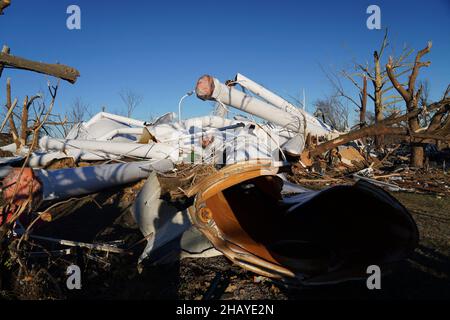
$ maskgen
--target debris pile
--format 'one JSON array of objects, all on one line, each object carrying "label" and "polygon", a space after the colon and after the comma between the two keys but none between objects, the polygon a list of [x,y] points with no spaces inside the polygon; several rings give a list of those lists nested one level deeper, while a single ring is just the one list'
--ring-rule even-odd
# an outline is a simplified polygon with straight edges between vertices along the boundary
[{"label": "debris pile", "polygon": [[[263,276],[279,280],[286,284],[316,284],[335,283],[366,276],[365,268],[369,264],[388,266],[405,258],[415,249],[419,238],[416,225],[408,211],[386,191],[434,192],[447,195],[450,191],[444,160],[443,169],[423,169],[423,180],[418,181],[419,171],[396,162],[405,158],[399,154],[401,145],[381,151],[371,149],[373,145],[366,135],[374,132],[374,126],[347,132],[340,132],[241,74],[237,74],[234,80],[223,83],[208,74],[197,81],[195,91],[198,98],[217,102],[219,112],[213,115],[183,119],[170,112],[150,122],[104,112],[98,113],[86,122],[77,123],[62,137],[44,135],[41,130],[47,118],[37,121],[31,144],[26,140],[19,141],[16,134],[0,148],[8,157],[1,157],[0,174],[3,182],[0,239],[3,244],[14,244],[14,256],[24,258],[17,248],[27,248],[27,259],[48,253],[49,257],[74,255],[72,249],[85,250],[90,259],[106,266],[110,266],[109,255],[133,255],[140,273],[147,263],[160,264],[187,257],[208,257],[224,255],[237,265]],[[100,242],[88,242],[81,233],[78,240],[67,240],[58,235],[60,230],[48,228],[58,220],[72,221],[70,215],[86,203],[102,208],[112,206],[130,212],[141,234],[134,232],[134,243],[125,242],[124,237]],[[409,114],[376,125],[375,129],[407,119]],[[230,107],[244,113],[229,117]],[[84,214],[86,226],[94,218]],[[448,107],[448,97],[438,105]],[[324,190],[314,190],[320,185],[330,186]],[[439,171],[446,179],[435,178]],[[120,199],[110,197],[120,192]],[[236,89],[239,84],[247,93]],[[55,87],[51,109],[56,95]]]}]

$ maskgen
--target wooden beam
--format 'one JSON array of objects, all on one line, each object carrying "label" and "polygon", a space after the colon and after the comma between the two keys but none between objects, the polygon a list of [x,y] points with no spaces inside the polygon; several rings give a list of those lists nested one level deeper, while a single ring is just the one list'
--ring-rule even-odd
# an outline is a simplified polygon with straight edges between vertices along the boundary
[{"label": "wooden beam", "polygon": [[79,75],[79,71],[74,68],[65,65],[59,64],[50,64],[38,62],[11,55],[7,53],[1,52],[0,55],[0,65],[8,66],[13,68],[27,70],[52,76],[65,80],[71,83],[75,83]]}]

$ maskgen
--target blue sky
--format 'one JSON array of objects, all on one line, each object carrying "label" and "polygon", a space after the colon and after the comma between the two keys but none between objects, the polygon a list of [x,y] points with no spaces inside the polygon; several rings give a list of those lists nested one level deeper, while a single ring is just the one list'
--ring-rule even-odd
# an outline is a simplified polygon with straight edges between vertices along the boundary
[{"label": "blue sky", "polygon": [[[313,101],[331,92],[331,88],[319,65],[338,70],[349,66],[354,59],[363,62],[371,59],[373,50],[378,48],[383,36],[384,30],[369,30],[366,26],[366,8],[372,3],[381,7],[381,25],[389,29],[391,44],[399,50],[404,43],[416,49],[424,48],[428,40],[433,40],[433,48],[427,58],[432,61],[432,66],[422,69],[420,77],[429,79],[431,87],[431,98],[437,99],[450,81],[450,2],[443,0],[415,1],[290,1],[241,0],[213,1],[166,1],[47,0],[35,1],[13,0],[11,5],[0,18],[0,43],[9,45],[13,54],[40,61],[64,63],[76,67],[82,75],[74,86],[64,82],[61,86],[56,107],[63,113],[78,96],[90,106],[93,114],[106,105],[108,111],[117,111],[123,106],[118,93],[127,87],[143,95],[143,102],[133,116],[144,119],[177,109],[179,98],[187,91],[193,88],[198,77],[207,72],[224,81],[239,72],[283,95],[296,95],[305,87],[309,111]],[[23,99],[25,94],[31,95],[46,88],[46,76],[23,71],[7,69],[0,80],[0,87],[4,88],[7,76],[12,78],[13,95]],[[212,106],[192,96],[184,102],[184,116],[204,115]],[[81,7],[81,30],[67,30],[66,25],[66,9],[72,3]],[[4,89],[0,89],[0,101],[5,101]]]}]

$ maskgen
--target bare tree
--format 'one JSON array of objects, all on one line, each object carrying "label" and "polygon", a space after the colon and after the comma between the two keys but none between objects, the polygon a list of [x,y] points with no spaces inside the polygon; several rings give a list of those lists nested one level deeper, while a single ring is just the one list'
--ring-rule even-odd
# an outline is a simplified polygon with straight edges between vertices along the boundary
[{"label": "bare tree", "polygon": [[[1,112],[1,115],[5,118],[3,126],[2,124],[2,129],[8,125],[8,129],[13,140],[17,147],[18,148],[26,145],[29,136],[31,132],[31,128],[29,126],[29,111],[30,107],[34,104],[35,100],[42,98],[43,97],[39,94],[30,97],[25,96],[22,107],[20,108],[17,97],[12,104],[11,101],[11,81],[9,77],[7,80],[7,90],[6,94],[7,98],[6,107],[7,112],[5,113]],[[20,128],[20,131],[17,129]]]},{"label": "bare tree", "polygon": [[92,116],[90,112],[89,113],[90,106],[86,103],[79,97],[76,97],[66,111],[63,119],[59,114],[53,116],[53,121],[49,122],[54,125],[55,130],[58,130],[57,134],[64,136],[68,133],[73,126],[84,121],[88,116]]},{"label": "bare tree", "polygon": [[[361,77],[369,79],[372,83],[373,87],[373,93],[366,93],[369,98],[373,101],[374,105],[375,122],[379,122],[383,120],[385,111],[390,107],[403,100],[400,95],[388,94],[393,88],[393,86],[385,86],[389,81],[386,71],[381,68],[383,55],[389,44],[388,41],[388,31],[386,30],[384,37],[379,50],[375,50],[373,54],[373,64],[366,63],[365,65],[358,63],[354,63],[355,73],[347,73],[346,71],[342,71],[343,76],[350,80],[359,90],[360,96],[364,90],[355,79],[355,77]],[[399,75],[407,73],[411,68],[411,64],[406,61],[413,51],[407,47],[403,47],[402,51],[398,57],[393,60],[393,69],[395,69]],[[377,136],[376,141],[377,147],[381,147],[383,143],[383,136]]]},{"label": "bare tree", "polygon": [[[450,85],[449,85],[442,99],[429,105],[425,108],[421,109],[417,109],[402,115],[392,115],[375,124],[341,135],[333,139],[310,148],[309,155],[313,157],[317,156],[327,151],[354,140],[372,136],[383,135],[391,135],[399,137],[411,143],[417,143],[421,144],[428,143],[436,144],[439,142],[444,142],[447,146],[450,141],[450,119],[449,115],[450,107]],[[430,125],[427,129],[416,132],[411,131],[409,128],[405,128],[402,124],[418,117],[422,112],[435,112]]]},{"label": "bare tree", "polygon": [[[41,128],[47,135],[58,122],[53,121],[54,116],[51,112],[53,105],[52,104],[50,109],[46,104],[42,94],[38,94],[30,97],[29,96],[25,96],[21,109],[17,104],[18,100],[17,97],[12,104],[11,101],[11,85],[10,80],[8,77],[7,86],[7,101],[6,108],[8,111],[2,125],[1,130],[8,120],[9,124],[9,128],[12,138],[16,145],[17,149],[19,149],[30,144],[29,143],[28,138],[32,135],[41,134]],[[49,82],[48,86],[50,94],[51,94],[53,103],[56,96],[57,89],[58,85],[53,87]],[[33,105],[34,116],[30,117],[30,109]],[[45,116],[45,123],[42,122]],[[35,108],[36,101],[38,106]],[[33,139],[37,139],[34,136]]]},{"label": "bare tree", "polygon": [[131,117],[136,108],[141,104],[143,99],[142,95],[138,94],[130,89],[123,89],[119,94],[126,108],[126,115],[127,117]]},{"label": "bare tree", "polygon": [[84,121],[89,112],[88,113],[89,108],[88,104],[84,103],[80,97],[77,97],[73,102],[69,110],[66,114],[68,121],[69,122],[75,124],[73,123],[78,123]]},{"label": "bare tree", "polygon": [[[421,50],[417,53],[412,71],[408,78],[407,89],[398,80],[399,75],[394,73],[394,62],[391,56],[385,69],[393,85],[405,101],[407,110],[409,112],[415,111],[419,109],[419,104],[421,95],[422,87],[416,90],[416,81],[421,67],[428,67],[431,63],[430,61],[424,62],[419,61],[423,55],[427,54],[430,51],[432,44],[430,40],[425,48]],[[424,151],[423,144],[415,142],[411,142],[411,165],[418,167],[423,167],[424,157]],[[414,133],[420,129],[419,115],[408,120],[408,124],[409,130]],[[432,117],[435,118],[436,115]]]},{"label": "bare tree", "polygon": [[337,130],[341,131],[345,131],[348,127],[348,123],[349,115],[348,109],[339,99],[337,95],[333,95],[326,98],[316,100],[314,104],[316,110],[314,114],[317,117],[321,118],[324,122],[328,124]]}]

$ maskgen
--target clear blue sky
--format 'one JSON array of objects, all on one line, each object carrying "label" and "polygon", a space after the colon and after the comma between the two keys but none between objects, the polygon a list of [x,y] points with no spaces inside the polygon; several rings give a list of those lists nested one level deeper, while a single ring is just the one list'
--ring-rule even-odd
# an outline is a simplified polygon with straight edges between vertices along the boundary
[{"label": "clear blue sky", "polygon": [[[450,4],[449,0],[409,1],[270,1],[259,0],[247,1],[170,1],[43,0],[37,1],[12,0],[12,4],[0,18],[0,43],[9,45],[13,54],[35,60],[68,64],[77,68],[82,75],[74,86],[63,82],[58,98],[57,109],[63,111],[78,97],[91,106],[92,112],[97,112],[104,104],[109,112],[118,110],[122,104],[118,92],[124,88],[130,88],[143,95],[143,102],[134,116],[142,119],[169,111],[176,111],[179,98],[194,85],[199,76],[208,72],[224,81],[239,72],[284,95],[296,95],[305,87],[309,109],[313,101],[330,92],[331,88],[319,66],[340,69],[349,65],[353,59],[364,62],[372,57],[373,50],[378,48],[383,36],[384,30],[370,30],[366,28],[366,8],[371,4],[380,5],[382,28],[388,27],[392,44],[399,49],[404,43],[419,50],[433,39],[433,48],[427,58],[432,61],[431,67],[422,69],[421,76],[430,80],[432,99],[438,98],[450,81]],[[4,88],[7,76],[12,78],[13,95],[22,99],[25,94],[31,95],[46,87],[46,76],[28,72],[6,69],[0,81],[0,87]],[[79,4],[82,14],[82,30],[71,30],[66,29],[66,7],[71,4]],[[186,116],[202,115],[212,107],[193,96],[185,101],[184,110]],[[0,101],[5,101],[4,89],[0,89]]]}]

